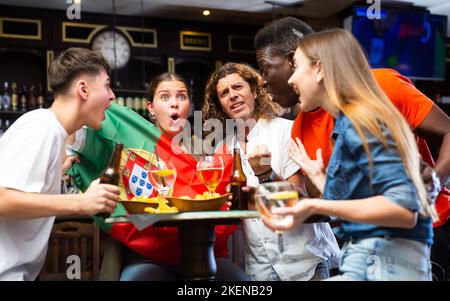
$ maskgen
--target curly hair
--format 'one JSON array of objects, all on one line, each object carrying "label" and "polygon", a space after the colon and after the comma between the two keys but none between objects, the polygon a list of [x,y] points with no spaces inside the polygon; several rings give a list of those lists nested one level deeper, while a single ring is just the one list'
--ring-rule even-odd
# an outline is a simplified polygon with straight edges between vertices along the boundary
[{"label": "curly hair", "polygon": [[215,71],[210,77],[206,85],[204,97],[204,104],[202,112],[203,122],[211,118],[219,119],[224,125],[227,118],[229,118],[223,110],[217,93],[217,85],[219,80],[231,74],[238,74],[249,84],[252,92],[256,92],[254,115],[255,118],[273,119],[280,113],[281,109],[279,105],[271,100],[271,98],[263,87],[263,80],[259,73],[249,65],[240,63],[227,63]]}]

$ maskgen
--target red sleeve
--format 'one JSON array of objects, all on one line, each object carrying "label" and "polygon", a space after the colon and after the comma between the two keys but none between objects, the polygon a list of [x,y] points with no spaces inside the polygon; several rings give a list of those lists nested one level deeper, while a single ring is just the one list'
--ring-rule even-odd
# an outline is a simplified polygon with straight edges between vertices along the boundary
[{"label": "red sleeve", "polygon": [[299,113],[295,119],[291,130],[291,137],[292,139],[299,138],[301,137],[300,128],[301,126],[302,112],[299,112]]},{"label": "red sleeve", "polygon": [[411,127],[415,129],[420,125],[431,110],[434,104],[432,100],[430,99],[417,89],[414,86],[410,80],[394,70],[390,69],[372,69],[372,73],[381,88],[389,98],[404,116]]}]

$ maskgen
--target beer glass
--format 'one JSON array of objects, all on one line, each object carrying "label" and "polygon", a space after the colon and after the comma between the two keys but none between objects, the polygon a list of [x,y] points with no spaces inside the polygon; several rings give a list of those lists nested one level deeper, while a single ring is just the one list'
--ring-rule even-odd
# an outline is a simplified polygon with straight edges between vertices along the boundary
[{"label": "beer glass", "polygon": [[[273,210],[277,208],[290,207],[294,206],[297,202],[299,198],[298,188],[294,184],[284,181],[280,182],[273,182],[260,184],[256,190],[255,198],[257,209],[261,215],[268,219],[273,223],[277,225],[290,225],[293,221],[293,216],[291,215],[282,216],[274,214]],[[283,239],[283,231],[275,230],[278,238],[279,259],[285,261]],[[302,191],[301,196],[302,197],[306,196]]]},{"label": "beer glass", "polygon": [[221,156],[201,156],[197,164],[197,173],[199,178],[207,187],[210,194],[214,193],[221,180],[223,175],[224,167],[223,160]]},{"label": "beer glass", "polygon": [[169,196],[169,191],[173,186],[176,180],[177,174],[176,169],[171,161],[157,161],[152,167],[149,171],[149,179],[152,184],[163,197]]}]

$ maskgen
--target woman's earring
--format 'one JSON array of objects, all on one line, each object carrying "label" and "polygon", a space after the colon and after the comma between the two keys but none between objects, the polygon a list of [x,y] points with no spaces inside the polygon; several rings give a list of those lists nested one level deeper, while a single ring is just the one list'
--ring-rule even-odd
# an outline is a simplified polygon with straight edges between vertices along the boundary
[{"label": "woman's earring", "polygon": [[150,120],[153,124],[156,120],[156,117],[154,112],[151,112],[149,116],[150,118]]}]

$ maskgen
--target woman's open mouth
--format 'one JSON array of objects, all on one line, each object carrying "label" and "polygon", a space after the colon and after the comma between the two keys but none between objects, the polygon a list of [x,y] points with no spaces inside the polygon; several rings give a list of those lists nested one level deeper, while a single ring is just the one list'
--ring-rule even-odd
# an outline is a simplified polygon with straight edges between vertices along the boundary
[{"label": "woman's open mouth", "polygon": [[181,116],[177,113],[174,113],[170,115],[170,125],[172,128],[176,128],[177,132],[179,130],[182,130],[184,123],[185,119],[179,117]]}]

